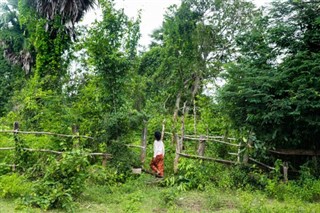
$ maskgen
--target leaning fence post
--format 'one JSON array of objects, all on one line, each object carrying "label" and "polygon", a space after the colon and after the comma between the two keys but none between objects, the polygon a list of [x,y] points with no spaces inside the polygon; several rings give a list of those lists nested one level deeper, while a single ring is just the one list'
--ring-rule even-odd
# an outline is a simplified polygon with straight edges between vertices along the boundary
[{"label": "leaning fence post", "polygon": [[146,155],[147,138],[147,121],[144,120],[143,123],[144,125],[142,133],[141,148],[142,146],[141,150],[141,154],[140,156],[141,162],[141,164],[144,164]]},{"label": "leaning fence post", "polygon": [[16,163],[17,165],[20,157],[19,139],[18,136],[19,127],[19,124],[16,120],[13,125],[14,129],[14,133],[15,149],[15,159],[12,170],[15,171],[16,169]]}]

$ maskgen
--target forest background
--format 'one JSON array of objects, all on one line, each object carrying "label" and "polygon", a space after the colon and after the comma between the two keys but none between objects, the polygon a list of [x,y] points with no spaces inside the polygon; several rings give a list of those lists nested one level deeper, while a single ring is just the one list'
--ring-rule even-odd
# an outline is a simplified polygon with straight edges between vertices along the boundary
[{"label": "forest background", "polygon": [[[140,16],[135,19],[129,18],[122,9],[116,9],[114,2],[109,0],[51,1],[11,0],[1,5],[0,34],[0,73],[0,99],[1,133],[0,197],[17,198],[21,207],[62,208],[72,211],[76,202],[86,189],[83,184],[103,185],[108,188],[127,183],[138,177],[131,175],[131,167],[148,167],[148,161],[141,165],[139,151],[131,149],[129,145],[140,145],[142,130],[146,125],[149,130],[147,152],[149,160],[152,154],[153,131],[162,129],[163,122],[169,134],[165,135],[166,153],[166,178],[158,184],[173,189],[166,194],[169,201],[176,202],[176,191],[206,190],[213,185],[221,189],[247,188],[251,190],[266,190],[269,197],[285,200],[287,195],[303,202],[316,202],[320,199],[319,160],[320,112],[319,52],[320,48],[320,3],[316,1],[295,0],[291,1],[275,1],[266,8],[258,8],[251,2],[240,0],[183,0],[180,5],[172,5],[167,10],[161,27],[153,32],[151,45],[145,50],[138,50],[140,35]],[[234,144],[245,143],[245,148],[240,150],[217,144],[207,144],[206,156],[229,160],[236,160],[229,153],[239,151],[273,168],[272,172],[266,171],[255,164],[249,164],[241,157],[236,166],[228,167],[215,163],[198,160],[180,159],[178,170],[173,167],[178,134],[205,136],[216,135],[235,138]],[[73,132],[86,137],[73,137],[65,139],[48,135],[26,135],[9,133],[14,122],[19,122],[19,131],[49,132],[69,135]],[[95,4],[100,5],[102,17],[87,28],[76,25]],[[312,155],[285,156],[275,155],[270,151],[289,150],[312,151]],[[26,149],[49,149],[64,153],[58,157],[47,153],[34,153]],[[101,167],[101,157],[91,157],[92,152],[107,153],[113,156]],[[291,180],[283,182],[282,165],[288,162]],[[193,141],[183,147],[189,155],[196,152],[197,143]],[[207,87],[211,85],[216,89],[213,95]],[[219,79],[225,83],[221,86],[216,84]],[[242,207],[249,210],[251,205]],[[13,150],[4,149],[14,146]]]}]

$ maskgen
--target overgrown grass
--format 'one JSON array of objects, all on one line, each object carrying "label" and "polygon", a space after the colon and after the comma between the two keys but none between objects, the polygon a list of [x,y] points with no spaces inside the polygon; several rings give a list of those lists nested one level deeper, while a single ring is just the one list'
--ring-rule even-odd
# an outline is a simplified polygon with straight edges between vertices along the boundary
[{"label": "overgrown grass", "polygon": [[229,188],[223,188],[212,185],[207,185],[205,190],[201,191],[197,190],[183,191],[179,191],[177,187],[160,187],[158,180],[150,176],[144,174],[136,179],[133,179],[121,185],[111,187],[107,186],[103,187],[89,186],[79,201],[79,212],[145,212],[145,213],[152,212],[320,212],[320,203],[314,203],[306,202],[296,197],[286,197],[286,199],[281,201],[270,197],[267,193],[257,190],[245,190],[243,189],[233,190]]},{"label": "overgrown grass", "polygon": [[[301,170],[301,178],[283,183],[281,173],[275,171],[270,176],[257,168],[237,167],[228,168],[218,164],[181,160],[179,168],[179,174],[175,175],[167,174],[165,179],[158,179],[148,174],[134,175],[120,173],[116,168],[95,165],[87,167],[86,159],[74,153],[66,156],[58,161],[52,161],[45,171],[45,176],[39,181],[33,181],[32,176],[28,176],[15,172],[0,176],[0,212],[42,212],[38,209],[33,207],[39,207],[50,212],[63,212],[67,211],[80,212],[147,212],[273,212],[320,212],[320,180],[312,176],[309,170]],[[16,204],[12,204],[12,198]]]},{"label": "overgrown grass", "polygon": [[[271,198],[267,193],[257,190],[234,189],[218,187],[212,184],[206,186],[205,190],[199,191],[200,190],[179,191],[177,187],[160,187],[157,179],[144,173],[140,176],[129,180],[125,183],[111,186],[109,185],[99,185],[88,184],[84,192],[76,202],[76,212],[116,212],[114,213],[137,212],[145,213],[152,212],[245,212],[320,212],[320,203],[305,202],[295,196],[291,197],[287,196],[282,200]],[[41,212],[39,209],[26,207],[16,209],[17,205],[11,200],[0,199],[1,212]],[[60,210],[49,211],[50,212],[64,212]]]}]

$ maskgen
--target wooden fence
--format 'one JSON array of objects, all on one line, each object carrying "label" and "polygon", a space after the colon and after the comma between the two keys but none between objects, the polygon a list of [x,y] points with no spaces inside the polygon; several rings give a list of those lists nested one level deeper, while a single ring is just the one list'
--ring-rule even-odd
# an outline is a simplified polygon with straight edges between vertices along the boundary
[{"label": "wooden fence", "polygon": [[[212,161],[228,165],[247,164],[250,162],[270,170],[274,170],[275,168],[264,163],[258,161],[249,156],[249,150],[253,148],[251,142],[244,143],[241,139],[238,144],[236,139],[225,136],[196,135],[188,135],[184,134],[184,116],[181,117],[181,127],[180,134],[168,132],[165,131],[165,120],[163,120],[161,138],[163,139],[165,135],[170,136],[173,140],[176,147],[174,163],[174,172],[176,173],[178,170],[179,157],[194,159],[198,159]],[[69,138],[79,139],[79,141],[73,145],[78,148],[81,138],[93,140],[95,138],[88,136],[80,135],[77,127],[72,125],[72,135],[38,131],[19,131],[19,122],[15,122],[13,130],[0,130],[0,134],[12,134],[15,142],[15,147],[0,147],[0,151],[16,150],[19,143],[18,135],[21,134],[46,135]],[[236,156],[236,160],[229,160],[216,158],[205,156],[206,144],[210,142],[217,144],[222,144],[226,146],[237,147],[237,153],[228,152],[229,155]],[[147,142],[147,123],[145,120],[142,132],[141,145],[128,144],[125,146],[141,149],[140,159],[142,166],[145,162],[147,153],[146,154]],[[291,155],[297,155],[318,156],[320,155],[320,151],[310,150],[269,150],[269,152],[280,155],[290,156]],[[198,145],[195,155],[183,153],[183,144],[188,141],[196,141]],[[42,149],[37,149],[24,147],[20,147],[21,150],[32,152],[41,152],[62,155],[65,151]],[[106,166],[107,159],[112,158],[111,154],[98,152],[86,153],[90,156],[102,156],[102,165]],[[283,172],[285,181],[287,181],[288,173],[288,162],[283,162]],[[15,164],[7,166],[12,166],[13,170],[17,166]]]},{"label": "wooden fence", "polygon": [[[14,138],[15,146],[13,147],[0,147],[0,151],[15,150],[17,150],[19,145],[19,141],[18,136],[20,134],[24,134],[43,135],[47,135],[59,137],[70,138],[78,138],[79,140],[75,145],[74,143],[74,148],[79,148],[80,139],[83,138],[94,140],[94,138],[89,136],[87,136],[79,135],[78,129],[76,126],[72,126],[73,135],[72,133],[72,135],[56,133],[49,132],[29,131],[20,131],[19,128],[19,123],[15,121],[13,126],[14,126],[13,130],[0,130],[0,133],[4,134],[8,134],[12,133]],[[60,155],[64,153],[66,153],[66,151],[61,151],[45,149],[38,149],[22,147],[19,147],[20,150],[31,152],[41,152],[55,154]],[[106,165],[107,158],[108,159],[112,158],[112,155],[107,153],[93,152],[91,153],[86,153],[87,155],[92,156],[102,156],[103,159],[101,164]],[[13,170],[14,170],[17,165],[14,163],[7,166],[12,166]]]}]

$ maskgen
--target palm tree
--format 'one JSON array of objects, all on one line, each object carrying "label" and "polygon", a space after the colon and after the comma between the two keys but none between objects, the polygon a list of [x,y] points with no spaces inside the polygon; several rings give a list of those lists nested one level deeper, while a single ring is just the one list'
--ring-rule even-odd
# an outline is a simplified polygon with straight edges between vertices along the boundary
[{"label": "palm tree", "polygon": [[75,23],[79,22],[84,15],[89,9],[94,7],[96,0],[25,0],[26,4],[27,5],[35,9],[40,16],[47,19],[46,30],[50,32],[51,34],[55,34],[56,29],[52,29],[51,23],[58,15],[62,24],[65,28],[66,33],[72,38],[75,39],[75,34],[74,29]]},{"label": "palm tree", "polygon": [[24,48],[26,42],[27,42],[23,35],[25,30],[23,26],[20,26],[18,15],[18,0],[10,0],[5,3],[1,3],[0,6],[0,47],[3,51],[3,56],[12,64],[17,65],[21,65],[23,70],[28,74],[30,72],[33,61],[32,55],[29,51]]},{"label": "palm tree", "polygon": [[82,18],[86,11],[94,6],[95,0],[38,0],[36,1],[31,1],[36,3],[36,8],[39,14],[48,19],[48,20],[52,20],[54,19],[56,15],[60,15],[64,23],[70,22],[74,23],[78,22]]}]

